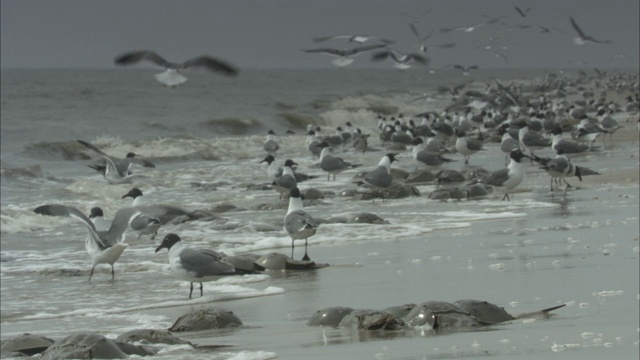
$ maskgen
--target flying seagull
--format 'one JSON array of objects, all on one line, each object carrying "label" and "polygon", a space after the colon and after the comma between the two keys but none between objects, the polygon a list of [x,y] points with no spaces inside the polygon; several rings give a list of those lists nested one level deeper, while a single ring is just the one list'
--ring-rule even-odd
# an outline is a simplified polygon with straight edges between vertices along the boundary
[{"label": "flying seagull", "polygon": [[393,40],[385,39],[367,35],[336,35],[332,36],[319,37],[313,38],[313,42],[324,42],[329,40],[340,39],[347,39],[350,43],[353,42],[360,44],[362,44],[370,40],[376,39],[383,43],[388,44],[393,43]]},{"label": "flying seagull", "polygon": [[381,61],[389,58],[393,59],[394,63],[394,67],[402,71],[408,69],[412,67],[414,63],[419,63],[424,65],[428,65],[429,59],[421,54],[413,53],[402,53],[398,51],[394,50],[383,50],[373,54],[372,59],[374,61]]},{"label": "flying seagull", "polygon": [[466,68],[464,66],[457,64],[456,63],[453,67],[462,71],[462,75],[467,76],[468,76],[471,70],[479,69],[477,65],[473,65]]},{"label": "flying seagull", "polygon": [[321,48],[301,50],[307,53],[325,53],[336,57],[332,62],[335,66],[340,67],[344,67],[350,65],[354,60],[352,57],[360,54],[364,52],[381,48],[386,47],[386,44],[379,44],[375,45],[371,45],[358,47],[350,49]]},{"label": "flying seagull", "polygon": [[574,38],[574,43],[577,45],[583,45],[588,42],[598,43],[603,44],[609,44],[614,43],[610,40],[598,40],[584,33],[572,17],[570,16],[569,18],[572,26],[577,33],[578,37]]},{"label": "flying seagull", "polygon": [[461,31],[469,33],[480,27],[485,25],[489,25],[497,23],[500,20],[497,18],[495,18],[484,22],[478,23],[468,26],[463,26],[452,28],[441,28],[440,31],[443,32]]},{"label": "flying seagull", "polygon": [[530,8],[528,8],[524,10],[520,9],[518,6],[515,6],[515,10],[519,13],[522,18],[525,18],[527,13],[532,9]]},{"label": "flying seagull", "polygon": [[165,69],[165,71],[154,75],[157,80],[165,86],[174,87],[186,82],[188,79],[179,73],[186,69],[196,67],[203,67],[210,71],[220,73],[229,76],[236,76],[239,70],[234,66],[222,60],[211,57],[206,55],[193,58],[183,63],[173,63],[166,60],[156,53],[151,51],[142,50],[125,53],[119,56],[114,59],[115,64],[123,66],[136,64],[142,61],[150,62]]}]

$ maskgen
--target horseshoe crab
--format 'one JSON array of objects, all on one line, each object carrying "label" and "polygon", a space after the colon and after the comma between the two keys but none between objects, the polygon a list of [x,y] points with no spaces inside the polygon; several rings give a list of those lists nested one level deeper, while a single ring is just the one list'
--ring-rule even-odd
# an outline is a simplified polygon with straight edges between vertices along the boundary
[{"label": "horseshoe crab", "polygon": [[354,311],[354,309],[347,307],[332,307],[319,310],[308,320],[307,325],[312,326],[338,326],[342,319],[350,313]]},{"label": "horseshoe crab", "polygon": [[367,309],[365,310],[355,310],[351,312],[342,319],[338,325],[339,328],[347,328],[369,330],[394,330],[402,327],[402,324],[391,313],[384,311]]},{"label": "horseshoe crab", "polygon": [[318,264],[312,261],[302,261],[294,260],[283,254],[279,253],[268,253],[255,260],[255,264],[258,266],[258,270],[312,270],[330,266],[327,264]]},{"label": "horseshoe crab", "polygon": [[160,343],[165,344],[186,344],[193,345],[188,341],[172,335],[169,331],[165,330],[141,329],[136,329],[120,334],[116,339],[117,342],[130,343],[135,342],[139,342],[152,344],[156,344]]},{"label": "horseshoe crab", "polygon": [[173,325],[167,330],[178,332],[206,330],[241,326],[242,324],[241,320],[232,312],[214,308],[208,308],[195,311],[186,314],[179,317]]},{"label": "horseshoe crab", "polygon": [[449,329],[474,327],[484,325],[478,319],[462,308],[452,303],[440,301],[429,301],[417,305],[404,317],[404,321],[408,327],[418,327],[427,326],[434,330],[441,329]]},{"label": "horseshoe crab", "polygon": [[524,313],[516,315],[512,315],[508,313],[501,307],[486,301],[469,299],[455,301],[454,303],[475,317],[483,323],[494,324],[518,319],[538,317],[548,317],[550,316],[549,312],[564,307],[566,304],[559,305],[532,312]]},{"label": "horseshoe crab", "polygon": [[508,313],[503,308],[491,303],[485,301],[469,299],[455,301],[454,304],[468,312],[482,322],[493,324],[514,320],[515,318]]},{"label": "horseshoe crab", "polygon": [[388,307],[382,310],[391,313],[396,319],[400,320],[404,318],[416,305],[417,304],[403,304],[405,305],[394,306]]},{"label": "horseshoe crab", "polygon": [[71,335],[55,342],[48,348],[44,352],[42,356],[43,360],[64,359],[92,359],[96,358],[109,359],[122,359],[127,358],[131,355],[139,355],[143,356],[152,355],[156,352],[144,347],[123,343],[118,343],[99,334],[93,333],[84,333]]},{"label": "horseshoe crab", "polygon": [[54,343],[54,340],[40,335],[26,333],[12,338],[7,339],[2,342],[1,348],[2,352],[13,352],[22,354],[28,356],[32,356],[43,352]]}]

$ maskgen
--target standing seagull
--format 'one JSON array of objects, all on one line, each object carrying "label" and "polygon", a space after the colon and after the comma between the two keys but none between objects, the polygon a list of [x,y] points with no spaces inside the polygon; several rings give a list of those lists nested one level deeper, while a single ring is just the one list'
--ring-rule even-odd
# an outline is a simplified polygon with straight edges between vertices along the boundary
[{"label": "standing seagull", "polygon": [[38,206],[33,212],[43,215],[71,217],[81,221],[88,229],[89,235],[85,242],[85,247],[91,258],[93,265],[90,273],[89,280],[91,279],[95,268],[98,264],[109,264],[111,267],[112,280],[115,278],[114,265],[129,244],[123,243],[125,236],[125,231],[136,218],[141,215],[140,211],[134,208],[123,208],[117,211],[111,224],[108,230],[104,231],[99,231],[91,220],[79,210],[73,207],[56,204]]},{"label": "standing seagull", "polygon": [[572,17],[569,17],[572,26],[576,32],[578,37],[574,38],[574,43],[577,45],[583,45],[589,42],[604,44],[610,44],[613,42],[610,40],[598,40],[584,33]]},{"label": "standing seagull", "polygon": [[544,170],[550,175],[551,179],[550,185],[550,189],[553,193],[553,186],[554,180],[562,179],[566,185],[564,189],[565,193],[571,185],[566,181],[566,177],[574,176],[578,177],[579,181],[582,181],[581,173],[579,167],[574,165],[572,161],[561,153],[560,151],[556,158],[551,160],[540,168]]},{"label": "standing seagull", "polygon": [[320,145],[321,149],[322,148],[320,156],[320,165],[321,169],[327,172],[327,180],[330,180],[330,175],[334,174],[333,175],[333,179],[335,182],[335,175],[340,172],[360,166],[360,164],[354,165],[346,161],[339,157],[336,157],[330,154],[330,146],[327,142],[323,141]]},{"label": "standing seagull", "polygon": [[288,196],[291,189],[297,186],[297,181],[294,173],[292,167],[298,165],[297,163],[290,159],[287,159],[284,164],[282,175],[278,177],[273,181],[272,186],[280,195],[280,199],[284,199]]},{"label": "standing seagull", "polygon": [[371,45],[358,47],[351,49],[342,49],[326,48],[308,49],[303,51],[307,53],[324,53],[337,57],[331,62],[336,66],[341,68],[350,65],[354,60],[352,57],[360,54],[364,52],[386,47],[386,44],[378,44],[376,45]]},{"label": "standing seagull", "polygon": [[273,130],[269,130],[264,143],[263,144],[263,148],[268,154],[275,155],[276,153],[279,149],[279,145],[276,140],[276,135],[274,131]]},{"label": "standing seagull", "polygon": [[462,130],[455,129],[455,131],[457,138],[455,145],[456,148],[459,153],[463,154],[465,165],[469,165],[470,156],[478,151],[483,150],[482,145],[483,144],[480,140],[469,138],[467,137],[465,132]]},{"label": "standing seagull", "polygon": [[305,239],[305,253],[302,259],[304,261],[309,261],[310,259],[307,253],[307,239],[316,233],[317,225],[315,220],[311,215],[304,211],[300,190],[296,186],[290,190],[289,199],[289,205],[287,213],[284,219],[284,228],[290,236],[292,240],[291,250],[292,249],[291,257],[293,260],[294,244],[295,240]]},{"label": "standing seagull", "polygon": [[509,191],[518,186],[524,180],[524,170],[521,163],[522,158],[526,156],[521,150],[511,151],[509,165],[505,168],[490,173],[488,177],[480,182],[497,187],[501,187],[505,189],[505,194],[502,200],[506,199],[510,201],[509,195]]},{"label": "standing seagull", "polygon": [[156,253],[164,248],[168,248],[168,257],[172,272],[180,279],[190,282],[190,290],[189,299],[192,299],[193,283],[196,282],[200,283],[200,288],[201,298],[203,295],[203,282],[213,281],[225,276],[246,274],[252,272],[236,269],[232,265],[221,260],[220,255],[210,250],[202,249],[192,249],[183,244],[180,237],[177,234],[171,233],[166,235],[162,242],[155,250]]},{"label": "standing seagull", "polygon": [[371,188],[374,190],[380,190],[382,195],[384,201],[384,189],[389,188],[392,184],[393,178],[390,171],[390,166],[392,162],[397,161],[396,157],[395,159],[396,154],[392,153],[388,153],[382,157],[375,169],[367,173],[362,180],[357,181],[358,184],[367,187]]},{"label": "standing seagull", "polygon": [[182,63],[175,63],[169,62],[153,51],[142,50],[125,53],[119,56],[114,59],[115,64],[123,66],[136,64],[142,61],[147,61],[152,63],[165,69],[165,71],[154,75],[157,81],[166,86],[174,87],[187,81],[187,78],[181,75],[180,72],[186,69],[196,67],[203,67],[210,71],[220,73],[229,76],[236,76],[239,70],[234,66],[222,60],[207,56],[199,56]]}]

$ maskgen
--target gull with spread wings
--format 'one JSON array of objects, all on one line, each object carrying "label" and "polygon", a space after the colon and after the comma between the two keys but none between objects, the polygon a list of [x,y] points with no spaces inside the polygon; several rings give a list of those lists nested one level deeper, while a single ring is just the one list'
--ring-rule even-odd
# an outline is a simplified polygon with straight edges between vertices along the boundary
[{"label": "gull with spread wings", "polygon": [[220,73],[229,76],[236,76],[239,70],[233,65],[220,59],[204,55],[193,58],[181,63],[174,63],[166,60],[155,52],[146,50],[140,50],[126,53],[119,56],[114,59],[115,64],[120,66],[133,65],[145,61],[165,69],[165,71],[154,75],[157,80],[164,85],[170,87],[175,87],[187,81],[187,78],[180,74],[184,70],[197,67],[204,68],[212,72]]}]

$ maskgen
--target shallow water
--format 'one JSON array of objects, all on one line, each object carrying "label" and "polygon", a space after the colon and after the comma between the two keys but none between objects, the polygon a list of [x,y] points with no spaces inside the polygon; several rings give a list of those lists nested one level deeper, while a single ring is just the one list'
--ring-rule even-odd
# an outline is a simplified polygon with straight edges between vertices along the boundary
[{"label": "shallow water", "polygon": [[[112,337],[135,328],[167,328],[186,310],[216,305],[236,313],[245,325],[237,329],[178,334],[196,343],[232,345],[206,357],[247,359],[280,358],[431,359],[481,357],[535,359],[561,353],[562,358],[638,358],[639,349],[638,141],[599,142],[601,151],[575,159],[576,163],[604,174],[586,177],[582,183],[572,178],[573,191],[549,193],[548,174],[527,164],[527,178],[506,203],[497,192],[484,199],[440,202],[425,197],[436,185],[418,186],[423,196],[396,200],[354,201],[338,195],[341,190],[354,188],[350,181],[359,168],[338,175],[336,182],[327,182],[315,159],[305,151],[303,135],[283,136],[278,159],[294,158],[300,171],[321,176],[299,185],[337,194],[307,205],[305,209],[319,219],[362,212],[374,212],[390,224],[323,224],[309,241],[309,254],[315,261],[332,265],[316,271],[278,272],[224,279],[204,284],[204,296],[188,300],[188,284],[170,276],[166,252],[154,253],[154,248],[168,232],[178,233],[189,245],[236,253],[289,252],[291,242],[281,227],[286,208],[273,190],[247,190],[243,184],[266,183],[266,167],[258,163],[262,158],[263,127],[289,127],[273,110],[273,100],[262,87],[239,88],[254,105],[249,112],[266,114],[258,130],[239,136],[200,131],[195,118],[204,118],[206,111],[193,107],[194,98],[185,98],[176,91],[194,92],[188,85],[174,90],[151,88],[144,104],[164,104],[150,132],[139,136],[143,121],[107,133],[104,123],[85,120],[82,114],[92,112],[94,104],[101,104],[98,117],[111,116],[126,125],[122,117],[152,110],[133,101],[117,105],[119,85],[99,71],[80,78],[86,84],[101,84],[109,105],[64,96],[51,103],[57,90],[39,97],[22,96],[35,104],[27,109],[25,103],[4,107],[18,96],[3,82],[1,324],[2,340],[27,331],[60,338],[72,332],[95,331]],[[64,156],[85,152],[74,147],[75,138],[88,140],[114,156],[131,150],[154,159],[159,165],[134,183],[150,198],[196,210],[232,203],[241,210],[220,214],[221,220],[192,222],[163,227],[155,240],[128,238],[129,247],[116,264],[116,281],[111,283],[108,266],[98,267],[90,284],[87,279],[91,265],[82,242],[87,231],[73,219],[42,217],[31,212],[36,206],[53,202],[76,206],[84,211],[100,205],[108,217],[131,200],[121,198],[133,185],[107,185],[103,178],[86,167],[95,160],[63,160]],[[393,332],[365,332],[305,326],[306,320],[318,309],[335,306],[381,309],[388,306],[436,300],[451,301],[468,298],[481,299],[498,304],[514,315],[566,303],[551,319],[521,320],[476,331],[435,334],[432,330],[416,329]],[[373,74],[363,80],[361,93],[353,83],[341,89],[339,78],[305,75],[323,85],[304,96],[294,90],[296,76],[287,75],[292,90],[279,95],[298,104],[297,113],[316,115],[328,129],[350,121],[367,132],[375,132],[375,113],[360,108],[385,101],[384,106],[398,106],[411,112],[447,105],[447,99],[435,97],[427,107],[410,101],[422,93],[416,80],[408,80],[404,94],[399,79],[383,97]],[[54,135],[63,145],[47,142],[37,151],[24,151],[47,139],[45,129],[10,120],[17,116],[35,119],[34,109],[50,110],[51,118],[74,114]],[[486,150],[471,157],[471,166],[494,170],[503,166],[503,156],[496,144],[486,144]],[[191,359],[205,354],[186,346],[169,346],[153,358]],[[359,155],[348,151],[340,155],[369,168],[376,166],[383,150]],[[246,117],[240,106],[224,96],[212,102],[227,108],[237,118]],[[407,151],[392,165],[411,172],[416,165]],[[61,80],[36,77],[30,84],[32,90]],[[329,98],[329,106],[318,110],[302,105]],[[456,154],[449,168],[460,169],[464,162]],[[256,210],[257,204],[273,204],[274,210]],[[163,102],[167,92],[172,92],[173,106]],[[133,72],[135,79],[145,79],[152,74]],[[302,242],[296,242],[296,257],[302,256]],[[211,118],[223,118],[225,114],[210,112]],[[377,138],[370,145],[383,149]],[[190,119],[176,123],[177,115]]]}]

